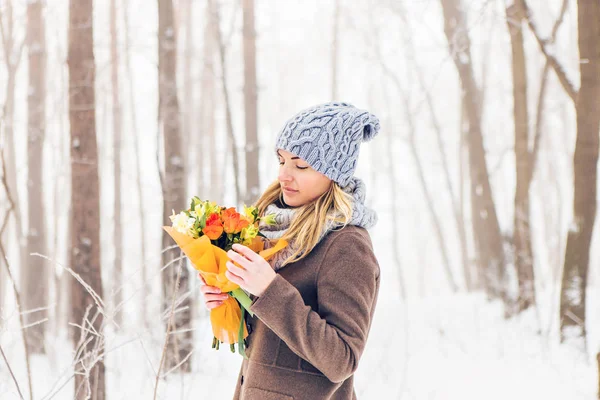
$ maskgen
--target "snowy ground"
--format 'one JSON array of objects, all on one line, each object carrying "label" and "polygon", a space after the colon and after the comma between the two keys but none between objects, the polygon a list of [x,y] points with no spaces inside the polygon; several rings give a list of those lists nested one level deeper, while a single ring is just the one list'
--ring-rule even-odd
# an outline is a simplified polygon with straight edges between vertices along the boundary
[{"label": "snowy ground", "polygon": [[[558,345],[556,324],[550,326],[545,316],[550,315],[543,306],[536,312],[528,312],[515,320],[505,321],[500,304],[487,302],[480,294],[433,297],[400,305],[384,284],[370,339],[356,376],[356,388],[359,399],[491,399],[596,400],[597,371],[592,359],[565,345]],[[116,336],[107,331],[109,352],[106,360],[107,399],[153,399],[155,375],[163,339],[158,331],[151,335],[128,326],[127,333]],[[174,374],[159,382],[157,397],[163,399],[228,399],[232,396],[241,358],[225,349],[216,351],[210,348],[211,334],[204,318],[196,328],[197,351],[193,356],[193,373],[186,376]],[[35,358],[32,363],[35,399],[72,399],[73,386],[70,362],[71,348],[63,336],[49,340],[49,357]],[[21,339],[17,332],[16,318],[13,314],[8,326],[1,332],[0,341],[23,391],[27,390]],[[19,399],[14,384],[3,361],[0,365],[0,399]],[[589,326],[600,326],[600,308],[595,304],[588,309]],[[590,329],[590,343],[598,343],[599,329]],[[597,292],[591,291],[590,298],[598,298]]]}]

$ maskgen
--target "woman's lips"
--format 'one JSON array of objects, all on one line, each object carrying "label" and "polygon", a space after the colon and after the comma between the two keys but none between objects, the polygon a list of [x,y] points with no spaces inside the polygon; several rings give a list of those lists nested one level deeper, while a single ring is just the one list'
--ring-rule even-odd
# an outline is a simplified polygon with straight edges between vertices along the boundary
[{"label": "woman's lips", "polygon": [[284,187],[282,190],[286,193],[289,194],[293,194],[299,192],[296,190]]}]

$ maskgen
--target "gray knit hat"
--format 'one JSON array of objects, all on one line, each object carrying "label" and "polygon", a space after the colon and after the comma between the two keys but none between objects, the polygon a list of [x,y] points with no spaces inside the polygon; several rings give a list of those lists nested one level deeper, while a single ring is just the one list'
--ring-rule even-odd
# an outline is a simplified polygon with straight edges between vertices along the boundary
[{"label": "gray knit hat", "polygon": [[306,161],[311,167],[325,175],[343,187],[350,183],[355,170],[361,142],[370,140],[378,133],[380,126],[378,118],[367,111],[359,109],[348,103],[331,102],[314,106],[300,112],[287,121],[277,137],[275,147],[292,153]]}]

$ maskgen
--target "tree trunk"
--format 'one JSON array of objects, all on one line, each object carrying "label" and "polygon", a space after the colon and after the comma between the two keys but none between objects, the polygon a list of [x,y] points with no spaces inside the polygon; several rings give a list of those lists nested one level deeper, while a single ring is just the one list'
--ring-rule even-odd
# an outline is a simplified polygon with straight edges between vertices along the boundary
[{"label": "tree trunk", "polygon": [[[199,156],[202,144],[198,136],[199,132],[197,130],[192,134],[194,102],[194,91],[195,93],[194,81],[191,74],[194,56],[194,30],[193,9],[194,1],[190,0],[186,0],[180,3],[180,8],[184,15],[181,19],[181,28],[179,31],[185,33],[181,57],[183,64],[182,107],[182,140],[190,145],[183,152],[185,162],[184,164],[187,171],[191,170],[191,166],[198,163],[200,160]],[[194,177],[191,190],[196,194],[200,183],[200,179]]]},{"label": "tree trunk", "polygon": [[229,144],[230,143],[233,162],[233,170],[235,189],[235,204],[238,205],[241,199],[240,193],[241,189],[239,179],[240,173],[239,164],[239,160],[235,137],[233,129],[233,125],[227,80],[227,67],[225,53],[225,46],[220,27],[219,9],[217,0],[209,0],[208,4],[214,16],[215,24],[215,29],[217,41],[219,58],[221,69],[222,87],[224,99],[226,115],[227,133]]},{"label": "tree trunk", "polygon": [[469,151],[472,205],[471,209],[474,229],[475,242],[481,267],[485,272],[486,290],[489,298],[500,297],[507,304],[505,284],[503,241],[493,199],[485,157],[485,153],[481,123],[481,113],[479,99],[479,90],[475,81],[470,49],[470,42],[467,29],[466,18],[461,9],[460,0],[441,0],[444,17],[444,29],[452,57],[458,71],[464,96],[469,127],[467,140]]},{"label": "tree trunk", "polygon": [[[398,188],[398,178],[396,172],[393,153],[394,146],[393,137],[391,131],[384,131],[386,154],[389,163],[387,171],[390,184],[390,195],[389,199],[390,203],[390,208],[393,220],[392,225],[391,244],[396,270],[399,296],[402,301],[406,300],[408,296],[405,275],[403,271],[401,249],[397,242],[397,238],[400,236],[399,229],[400,223],[398,213],[394,212],[396,208],[396,201],[401,198]],[[386,86],[382,86],[382,94],[384,98],[384,103],[388,108],[391,104]],[[386,114],[386,126],[392,126],[391,121],[389,119],[392,112],[388,111]]]},{"label": "tree trunk", "polygon": [[141,256],[140,261],[141,276],[142,284],[141,289],[139,310],[141,310],[143,323],[145,327],[149,327],[147,307],[148,288],[147,267],[145,261],[147,259],[145,234],[146,230],[145,223],[145,213],[142,205],[144,201],[141,179],[142,171],[140,157],[140,150],[137,121],[135,92],[133,82],[133,75],[130,58],[129,19],[129,0],[123,3],[123,17],[124,37],[125,45],[124,58],[128,87],[129,101],[131,113],[132,132],[134,147],[136,175],[136,190],[140,205],[137,209],[140,226],[140,252]]},{"label": "tree trunk", "polygon": [[[71,226],[72,230],[71,253],[72,259],[70,263],[73,269],[95,293],[94,297],[75,279],[71,288],[72,320],[84,328],[73,328],[72,335],[76,351],[79,357],[75,364],[75,399],[104,400],[105,394],[104,342],[102,333],[103,327],[103,310],[99,308],[103,297],[100,260],[100,203],[95,117],[95,61],[93,49],[93,0],[70,0],[68,63],[69,71],[69,109],[71,136],[72,202]],[[99,335],[88,334],[90,324]]]},{"label": "tree trunk", "polygon": [[[20,270],[25,264],[25,240],[23,236],[20,202],[17,187],[16,151],[14,141],[14,126],[16,74],[21,58],[24,42],[17,44],[14,38],[14,23],[13,16],[12,1],[7,1],[5,10],[1,6],[0,9],[0,18],[2,18],[2,12],[6,12],[7,27],[1,33],[3,43],[4,59],[7,71],[7,78],[5,99],[2,111],[2,118],[4,125],[4,131],[6,139],[6,165],[7,181],[8,187],[12,195],[14,203],[15,233],[13,237],[16,243],[16,247],[18,252],[16,265]],[[3,297],[0,297],[0,305],[2,307]],[[5,260],[1,259],[0,263],[5,263]],[[10,228],[4,231],[9,231]]]},{"label": "tree trunk", "polygon": [[335,0],[333,5],[334,9],[333,14],[333,33],[331,54],[332,66],[332,77],[331,75],[332,89],[331,100],[336,101],[338,97],[338,87],[337,83],[338,69],[338,63],[339,43],[338,39],[339,33],[340,9],[340,0]]},{"label": "tree trunk", "polygon": [[531,241],[529,195],[532,172],[532,156],[529,150],[529,119],[527,95],[527,83],[526,64],[523,37],[523,29],[524,9],[518,0],[506,8],[507,23],[511,41],[512,57],[513,101],[515,157],[516,161],[516,188],[514,202],[513,237],[512,241],[515,265],[518,281],[518,296],[512,312],[520,312],[527,309],[535,304],[535,285],[533,265],[534,264]]},{"label": "tree trunk", "polygon": [[[186,177],[182,153],[183,149],[180,128],[180,115],[177,95],[176,60],[176,45],[177,41],[175,33],[173,5],[172,0],[158,0],[159,20],[158,38],[159,48],[158,58],[159,62],[159,132],[163,133],[164,153],[164,178],[162,182],[163,202],[163,221],[167,221],[172,210],[179,211],[187,207],[186,200]],[[172,330],[180,333],[169,335],[165,367],[168,371],[186,358],[193,349],[193,340],[191,328],[192,303],[187,295],[189,291],[189,273],[186,267],[182,269],[179,287],[174,291],[178,267],[186,263],[173,263],[162,271],[162,279],[163,311],[168,315],[173,301],[183,299],[178,304],[179,311],[175,314]],[[178,257],[180,252],[177,248],[162,252],[162,265],[165,266]],[[167,233],[163,231],[162,238],[162,249],[173,246],[173,241]],[[185,372],[191,371],[191,356],[179,367]]]},{"label": "tree trunk", "polygon": [[218,164],[220,158],[218,152],[215,119],[217,96],[215,84],[216,80],[217,30],[216,21],[216,16],[211,7],[210,1],[206,8],[206,23],[204,33],[204,47],[202,77],[202,101],[200,109],[200,114],[202,119],[201,124],[203,128],[203,136],[207,137],[206,149],[209,153],[209,157],[203,157],[202,163],[198,164],[198,176],[203,176],[202,167],[208,171],[208,176],[204,175],[203,183],[208,177],[208,184],[203,185],[204,189],[202,193],[206,193],[204,197],[222,204],[223,200],[223,182],[220,178]]},{"label": "tree trunk", "polygon": [[598,380],[598,399],[600,399],[600,351],[596,356],[597,362]]},{"label": "tree trunk", "polygon": [[243,27],[244,61],[244,94],[246,141],[245,155],[246,165],[246,187],[244,204],[248,205],[252,204],[256,201],[259,194],[259,145],[257,129],[257,87],[256,64],[256,40],[254,8],[254,0],[242,0],[243,4]]},{"label": "tree trunk", "polygon": [[[109,13],[110,15],[110,43],[111,65],[112,118],[113,126],[113,152],[114,162],[113,166],[114,180],[114,224],[113,237],[115,253],[112,282],[112,302],[115,307],[121,305],[123,298],[122,234],[121,207],[121,106],[120,93],[118,43],[117,28],[117,19],[116,0],[111,0]],[[121,325],[123,320],[121,310],[114,315],[117,325]]]},{"label": "tree trunk", "polygon": [[[65,204],[59,198],[70,198],[70,178],[69,149],[65,144],[65,140],[68,140],[68,133],[64,116],[68,111],[64,108],[63,94],[59,92],[53,101],[60,105],[57,109],[58,117],[58,150],[54,154],[53,160],[57,169],[57,177],[54,181],[53,191],[54,207],[52,212],[54,216],[51,228],[53,232],[52,255],[53,260],[60,260],[61,264],[67,265],[71,240],[70,233],[70,223],[71,205],[70,201]],[[70,296],[69,285],[69,274],[63,270],[60,275],[55,269],[51,268],[53,279],[55,296],[53,326],[53,336],[57,337],[64,327],[68,329],[67,323],[69,314],[69,300]],[[63,64],[57,67],[56,77],[59,81],[58,88],[67,88],[67,72]],[[65,239],[66,247],[59,248],[60,221],[64,221],[66,216],[67,223]],[[58,43],[55,48],[59,60],[66,56]]]},{"label": "tree trunk", "polygon": [[590,248],[597,207],[597,170],[600,121],[600,48],[600,3],[596,0],[578,0],[578,42],[579,46],[581,83],[576,102],[577,135],[574,159],[574,197],[573,220],[569,229],[567,241],[561,291],[560,317],[561,341],[570,340],[581,343],[582,349],[585,349],[586,327],[586,289],[589,265]]},{"label": "tree trunk", "polygon": [[[44,183],[42,174],[43,166],[43,151],[45,136],[46,64],[46,56],[45,23],[43,15],[43,6],[41,1],[27,3],[27,39],[29,66],[28,119],[28,137],[27,144],[28,166],[28,178],[27,182],[28,208],[27,250],[26,254],[34,253],[47,254],[45,218]],[[20,278],[25,310],[40,310],[35,312],[25,313],[24,318],[26,325],[37,323],[24,331],[32,354],[45,352],[44,340],[47,323],[38,322],[48,318],[48,301],[49,267],[44,258],[28,256],[26,264],[22,265]]]},{"label": "tree trunk", "polygon": [[[411,27],[411,22],[401,2],[396,4],[399,10],[399,14],[405,28],[405,41],[408,48],[407,55],[410,60],[413,64],[419,83],[420,88],[424,94],[431,117],[433,128],[436,135],[436,142],[441,158],[447,192],[449,198],[451,203],[461,250],[461,259],[465,278],[465,282],[467,290],[472,290],[472,282],[469,266],[467,245],[465,223],[461,210],[462,204],[455,196],[446,153],[442,139],[443,133],[436,113],[432,94],[427,85],[422,70],[417,63],[415,47]],[[462,181],[462,174],[460,178]]]}]

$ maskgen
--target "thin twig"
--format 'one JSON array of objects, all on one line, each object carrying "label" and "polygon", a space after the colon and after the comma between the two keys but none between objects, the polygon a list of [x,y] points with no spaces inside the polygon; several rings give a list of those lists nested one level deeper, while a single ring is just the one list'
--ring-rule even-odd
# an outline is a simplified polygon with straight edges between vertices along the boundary
[{"label": "thin twig", "polygon": [[[24,323],[20,296],[10,268],[9,261],[5,250],[1,240],[0,241],[0,246],[1,256],[4,260],[4,264],[13,288],[15,295],[16,304],[19,311],[19,319],[21,327],[22,338],[24,347],[28,379],[29,395],[30,400],[32,400],[33,396],[31,373],[29,358],[29,348],[24,329],[25,324]],[[14,210],[14,203],[8,186],[7,179],[6,167],[3,149],[0,149],[0,155],[2,167],[2,182],[8,199],[10,204],[10,208],[6,212],[5,218],[4,222],[6,222],[10,213]],[[0,231],[0,238],[1,238],[6,225],[4,223]]]},{"label": "thin twig", "polygon": [[8,368],[10,374],[16,386],[21,399],[23,400],[24,398],[21,391],[18,383],[14,375],[6,356],[3,350],[1,344],[0,346],[0,352]]},{"label": "thin twig", "polygon": [[156,375],[156,379],[154,391],[154,395],[153,399],[156,400],[157,391],[160,374],[165,357],[167,349],[169,338],[169,334],[173,321],[174,312],[177,290],[178,292],[180,278],[182,269],[182,264],[180,261],[176,280],[174,284],[171,309],[171,314],[167,326],[167,330],[165,335],[165,339],[159,367]]}]

